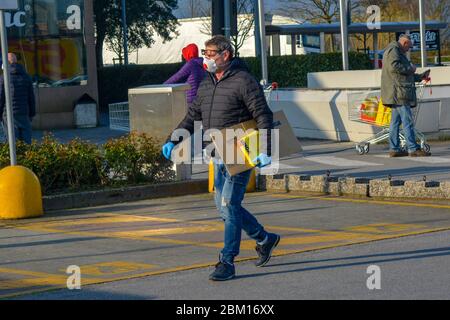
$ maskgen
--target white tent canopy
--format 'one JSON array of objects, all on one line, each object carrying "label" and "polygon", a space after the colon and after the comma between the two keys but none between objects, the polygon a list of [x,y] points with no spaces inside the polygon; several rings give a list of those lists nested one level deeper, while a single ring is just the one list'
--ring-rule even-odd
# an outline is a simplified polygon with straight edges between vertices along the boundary
[{"label": "white tent canopy", "polygon": [[[144,47],[129,54],[129,62],[135,64],[152,64],[175,63],[181,61],[181,56],[182,48],[191,43],[195,43],[200,49],[204,47],[204,43],[212,36],[202,33],[202,29],[205,29],[204,25],[206,18],[192,18],[188,19],[179,19],[180,26],[178,28],[179,36],[170,41],[164,43],[162,38],[158,36],[155,37],[155,42],[151,48]],[[255,45],[254,30],[252,27],[248,38],[239,50],[240,56],[245,57],[255,56]],[[283,16],[273,15],[270,23],[277,25],[297,24],[299,21]],[[290,36],[282,36],[281,41],[280,55],[291,54]],[[103,55],[105,65],[114,63],[113,59],[118,58],[115,53],[107,49],[105,44]],[[297,50],[297,53],[306,53],[301,50]],[[239,18],[242,19],[241,15]]]}]

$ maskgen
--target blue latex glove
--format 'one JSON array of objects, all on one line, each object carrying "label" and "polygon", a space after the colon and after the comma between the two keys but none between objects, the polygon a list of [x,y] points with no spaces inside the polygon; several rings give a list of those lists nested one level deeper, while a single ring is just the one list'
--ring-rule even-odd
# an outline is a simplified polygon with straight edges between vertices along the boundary
[{"label": "blue latex glove", "polygon": [[167,142],[162,148],[162,152],[165,158],[169,160],[171,159],[171,154],[174,147],[175,146],[174,143],[170,142]]},{"label": "blue latex glove", "polygon": [[272,160],[271,157],[266,154],[262,153],[261,152],[256,158],[252,160],[252,162],[257,164],[255,165],[260,168],[264,167],[271,164]]}]

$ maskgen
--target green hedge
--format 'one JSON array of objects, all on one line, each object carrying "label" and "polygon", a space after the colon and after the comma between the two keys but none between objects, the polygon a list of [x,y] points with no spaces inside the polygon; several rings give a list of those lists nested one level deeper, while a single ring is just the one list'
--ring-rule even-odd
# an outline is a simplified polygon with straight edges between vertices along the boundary
[{"label": "green hedge", "polygon": [[[127,101],[127,93],[129,88],[145,85],[163,83],[181,67],[181,63],[173,64],[135,65],[111,67],[104,67],[99,70],[99,91],[101,108],[106,110],[108,104],[116,102]],[[326,53],[324,54],[314,54],[290,56],[277,56],[268,58],[269,80],[278,82],[281,87],[307,87],[307,72],[331,71],[342,70],[342,55],[339,53]],[[350,69],[355,70],[363,70],[372,69],[372,64],[367,54],[350,52],[349,57]],[[251,56],[250,58],[243,58],[249,67],[251,72],[256,78],[260,79],[260,60]]]},{"label": "green hedge", "polygon": [[[311,72],[337,71],[342,70],[342,57],[341,53],[327,53],[323,54],[312,54],[292,56],[288,55],[286,56],[268,57],[269,82],[278,82],[279,86],[283,88],[296,87],[307,87],[307,74]],[[366,70],[373,69],[373,65],[369,59],[368,55],[354,52],[349,52],[349,64],[351,70]],[[251,72],[257,79],[261,79],[261,65],[259,60],[254,58],[243,58],[249,67]]]},{"label": "green hedge", "polygon": [[[26,167],[33,171],[39,178],[44,194],[92,189],[96,189],[109,186],[133,185],[143,183],[167,182],[174,180],[174,173],[172,169],[172,163],[164,158],[161,153],[161,146],[152,138],[144,134],[131,133],[131,134],[115,139],[110,140],[102,146],[98,146],[79,139],[75,139],[65,144],[57,142],[51,135],[45,136],[41,142],[33,141],[30,146],[20,141],[17,142],[17,160],[18,164]],[[9,147],[7,143],[0,143],[0,169],[10,164]]]}]

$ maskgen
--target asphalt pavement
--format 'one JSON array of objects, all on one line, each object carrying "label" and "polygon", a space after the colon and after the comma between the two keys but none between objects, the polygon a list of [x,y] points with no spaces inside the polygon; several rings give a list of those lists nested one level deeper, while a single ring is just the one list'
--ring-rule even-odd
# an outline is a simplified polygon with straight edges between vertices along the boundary
[{"label": "asphalt pavement", "polygon": [[[279,233],[282,238],[269,264],[263,268],[252,266],[256,259],[255,242],[244,235],[236,265],[238,277],[230,282],[216,283],[208,280],[223,244],[223,224],[213,204],[212,194],[150,200],[82,209],[50,212],[38,219],[0,222],[0,298],[41,299],[287,299],[431,298],[450,299],[449,276],[450,203],[366,200],[326,196],[259,193],[249,193],[243,203],[269,231]],[[366,285],[369,275],[366,270],[371,264],[381,267],[381,290],[369,290]],[[79,267],[81,290],[69,290],[67,284],[74,266]]]}]

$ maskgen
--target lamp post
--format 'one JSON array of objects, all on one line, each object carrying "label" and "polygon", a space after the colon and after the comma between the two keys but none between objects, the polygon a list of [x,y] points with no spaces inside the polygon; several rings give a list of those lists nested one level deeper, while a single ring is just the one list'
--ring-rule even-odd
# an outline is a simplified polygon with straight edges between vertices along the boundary
[{"label": "lamp post", "polygon": [[424,69],[427,65],[427,58],[426,39],[426,35],[425,14],[425,1],[423,0],[419,0],[419,6],[420,24],[421,54],[421,65]]},{"label": "lamp post", "polygon": [[343,70],[349,70],[348,49],[348,35],[347,14],[348,16],[347,8],[346,4],[347,0],[340,0],[340,15],[341,37],[341,46],[342,54],[343,66]]},{"label": "lamp post", "polygon": [[261,49],[261,55],[262,77],[262,82],[265,86],[268,82],[268,72],[267,61],[266,42],[265,25],[264,2],[263,0],[258,0],[259,32],[260,43]]},{"label": "lamp post", "polygon": [[127,31],[126,12],[126,0],[121,0],[122,18],[123,39],[124,59],[124,64],[127,65],[128,65],[128,46]]},{"label": "lamp post", "polygon": [[11,166],[17,166],[16,151],[15,137],[14,126],[14,118],[12,110],[11,99],[10,74],[9,70],[8,53],[8,48],[7,33],[4,16],[4,10],[18,10],[18,0],[9,0],[7,1],[0,1],[0,24],[1,46],[2,56],[3,72],[4,80],[5,102],[7,117],[7,125],[10,154],[10,162]]}]

